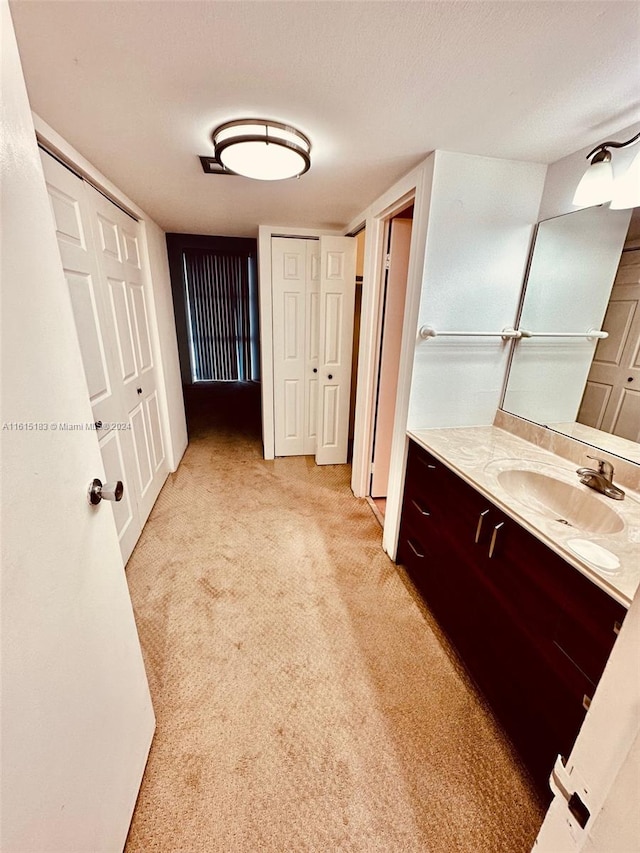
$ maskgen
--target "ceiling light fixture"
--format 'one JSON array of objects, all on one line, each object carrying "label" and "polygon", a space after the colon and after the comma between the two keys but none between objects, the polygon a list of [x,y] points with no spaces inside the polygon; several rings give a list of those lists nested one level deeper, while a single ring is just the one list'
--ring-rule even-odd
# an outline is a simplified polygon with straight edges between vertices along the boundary
[{"label": "ceiling light fixture", "polygon": [[611,148],[624,148],[633,144],[640,140],[640,132],[625,142],[608,141],[597,146],[586,157],[592,161],[577,186],[573,200],[573,206],[588,207],[611,202],[612,209],[623,209],[640,206],[640,155],[636,155],[630,167],[622,174],[614,179],[612,164]]},{"label": "ceiling light fixture", "polygon": [[228,122],[217,127],[212,134],[215,157],[200,157],[205,172],[217,174],[232,174],[260,180],[278,180],[300,176],[309,170],[311,143],[306,136],[289,125],[266,119],[242,119]]}]

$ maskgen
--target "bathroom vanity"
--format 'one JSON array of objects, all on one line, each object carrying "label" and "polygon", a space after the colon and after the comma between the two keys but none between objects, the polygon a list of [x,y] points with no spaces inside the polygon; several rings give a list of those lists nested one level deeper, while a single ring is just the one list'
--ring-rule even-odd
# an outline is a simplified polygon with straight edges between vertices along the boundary
[{"label": "bathroom vanity", "polygon": [[[397,562],[402,564],[502,723],[543,794],[550,800],[548,779],[558,754],[568,756],[639,580],[637,562],[640,507],[637,495],[628,494],[624,501],[613,501],[579,484],[574,464],[493,426],[412,431],[410,434]],[[550,498],[542,488],[551,480]]]}]

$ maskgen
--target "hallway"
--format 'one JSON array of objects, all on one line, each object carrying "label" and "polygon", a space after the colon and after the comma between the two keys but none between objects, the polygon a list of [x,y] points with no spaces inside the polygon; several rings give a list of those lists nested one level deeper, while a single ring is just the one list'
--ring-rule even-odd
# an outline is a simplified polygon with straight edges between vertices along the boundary
[{"label": "hallway", "polygon": [[409,582],[380,549],[381,530],[368,504],[351,495],[348,466],[317,467],[310,456],[262,460],[258,401],[250,389],[230,390],[212,406],[207,389],[193,389],[187,397],[191,441],[179,469],[167,481],[126,570],[157,718],[157,729],[125,853],[296,851],[523,853],[530,850],[543,814],[529,781],[506,740],[458,665],[429,613],[414,599]]}]

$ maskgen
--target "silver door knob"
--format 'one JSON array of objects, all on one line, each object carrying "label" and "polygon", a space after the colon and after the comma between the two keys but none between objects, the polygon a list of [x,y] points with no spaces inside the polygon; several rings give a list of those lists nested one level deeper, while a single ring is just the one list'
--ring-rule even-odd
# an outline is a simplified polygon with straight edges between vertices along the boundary
[{"label": "silver door knob", "polygon": [[124,491],[124,486],[122,481],[117,481],[114,483],[106,483],[103,485],[101,481],[96,478],[90,484],[88,490],[88,500],[91,505],[98,505],[102,499],[119,502],[122,499]]}]

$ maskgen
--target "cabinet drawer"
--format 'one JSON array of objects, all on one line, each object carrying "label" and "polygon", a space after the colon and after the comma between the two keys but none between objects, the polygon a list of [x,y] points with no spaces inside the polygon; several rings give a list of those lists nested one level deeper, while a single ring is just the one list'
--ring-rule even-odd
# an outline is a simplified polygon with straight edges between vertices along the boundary
[{"label": "cabinet drawer", "polygon": [[405,483],[405,495],[411,495],[421,497],[438,502],[438,496],[442,494],[442,490],[453,475],[443,464],[434,457],[412,442],[409,450]]}]

